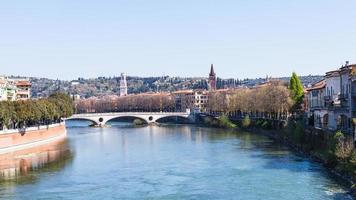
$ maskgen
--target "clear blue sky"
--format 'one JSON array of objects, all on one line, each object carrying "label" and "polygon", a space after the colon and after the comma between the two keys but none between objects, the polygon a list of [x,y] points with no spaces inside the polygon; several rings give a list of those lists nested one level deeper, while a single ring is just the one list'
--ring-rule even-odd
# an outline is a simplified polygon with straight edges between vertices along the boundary
[{"label": "clear blue sky", "polygon": [[7,74],[69,79],[81,77],[113,76],[125,71],[128,75],[147,76],[165,75],[176,76],[207,76],[211,62],[215,64],[218,76],[240,78],[290,75],[293,70],[302,75],[320,74],[338,67],[346,60],[356,64],[356,1],[352,0],[335,1],[321,0],[238,0],[148,0],[97,0],[10,0],[0,2],[0,74]]}]

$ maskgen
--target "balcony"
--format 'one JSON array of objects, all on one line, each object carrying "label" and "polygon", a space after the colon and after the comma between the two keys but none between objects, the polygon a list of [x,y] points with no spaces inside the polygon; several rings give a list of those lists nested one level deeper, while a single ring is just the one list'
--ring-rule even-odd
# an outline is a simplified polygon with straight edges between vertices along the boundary
[{"label": "balcony", "polygon": [[343,101],[347,100],[349,97],[349,95],[347,94],[339,94],[339,99]]},{"label": "balcony", "polygon": [[27,90],[19,90],[18,89],[17,94],[24,95],[28,95],[31,93]]},{"label": "balcony", "polygon": [[332,97],[330,96],[324,96],[324,100],[327,102],[328,102],[332,101]]}]

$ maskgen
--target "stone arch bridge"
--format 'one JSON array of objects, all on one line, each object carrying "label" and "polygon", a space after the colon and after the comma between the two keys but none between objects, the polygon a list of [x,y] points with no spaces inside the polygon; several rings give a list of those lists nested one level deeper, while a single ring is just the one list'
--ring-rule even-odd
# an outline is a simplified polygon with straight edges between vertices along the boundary
[{"label": "stone arch bridge", "polygon": [[137,118],[142,120],[148,124],[151,124],[157,122],[157,120],[169,117],[180,117],[188,119],[190,119],[190,112],[115,112],[111,113],[95,113],[79,114],[75,114],[65,120],[87,120],[92,122],[97,126],[105,126],[106,123],[111,120],[120,118],[127,117]]}]

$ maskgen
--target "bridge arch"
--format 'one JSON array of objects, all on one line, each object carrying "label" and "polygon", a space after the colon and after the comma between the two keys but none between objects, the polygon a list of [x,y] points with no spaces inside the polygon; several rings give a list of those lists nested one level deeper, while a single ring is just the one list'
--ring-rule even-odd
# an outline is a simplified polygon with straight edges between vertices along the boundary
[{"label": "bridge arch", "polygon": [[166,116],[162,116],[156,119],[155,122],[162,123],[166,122],[167,121],[171,121],[169,120],[176,121],[181,120],[183,122],[189,122],[189,118],[184,116],[174,115],[170,115]]},{"label": "bridge arch", "polygon": [[133,122],[135,119],[138,119],[142,121],[146,124],[148,124],[148,123],[147,119],[141,118],[143,117],[135,116],[128,116],[122,115],[124,116],[115,116],[106,120],[105,123],[106,124],[111,121],[111,122],[116,120],[123,119],[132,119]]},{"label": "bridge arch", "polygon": [[70,118],[65,120],[68,121],[77,121],[75,120],[80,121],[87,121],[92,123],[91,126],[95,126],[99,125],[98,121],[92,120],[94,119],[77,117],[75,118]]}]

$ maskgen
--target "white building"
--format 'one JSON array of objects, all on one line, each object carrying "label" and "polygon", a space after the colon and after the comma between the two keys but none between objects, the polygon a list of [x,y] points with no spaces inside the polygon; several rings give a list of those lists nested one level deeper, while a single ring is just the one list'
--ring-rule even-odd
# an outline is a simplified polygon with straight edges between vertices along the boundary
[{"label": "white building", "polygon": [[0,101],[8,100],[7,99],[7,82],[5,77],[4,76],[0,76]]},{"label": "white building", "polygon": [[127,96],[128,92],[127,90],[129,89],[127,87],[126,74],[124,73],[121,74],[120,87],[120,96]]},{"label": "white building", "polygon": [[309,117],[312,117],[314,121],[314,125],[316,128],[323,129],[321,128],[327,129],[328,127],[328,114],[327,116],[328,111],[326,106],[325,105],[325,100],[326,82],[327,81],[323,80],[317,83],[316,83],[311,87],[307,89],[308,93],[308,101],[309,99],[308,106],[308,111]]},{"label": "white building", "polygon": [[9,78],[5,76],[1,76],[0,79],[0,101],[4,101],[8,100],[9,101],[22,100],[26,100],[31,98],[31,84],[28,79],[18,78]]},{"label": "white building", "polygon": [[308,88],[308,92],[309,116],[314,118],[314,127],[326,129],[333,131],[341,130],[344,133],[352,134],[355,139],[355,126],[354,122],[356,118],[356,64],[350,66],[348,62],[338,70],[327,72],[324,80],[315,84],[310,88]]},{"label": "white building", "polygon": [[31,83],[27,80],[20,80],[15,82],[16,88],[16,100],[26,100],[31,98]]}]

